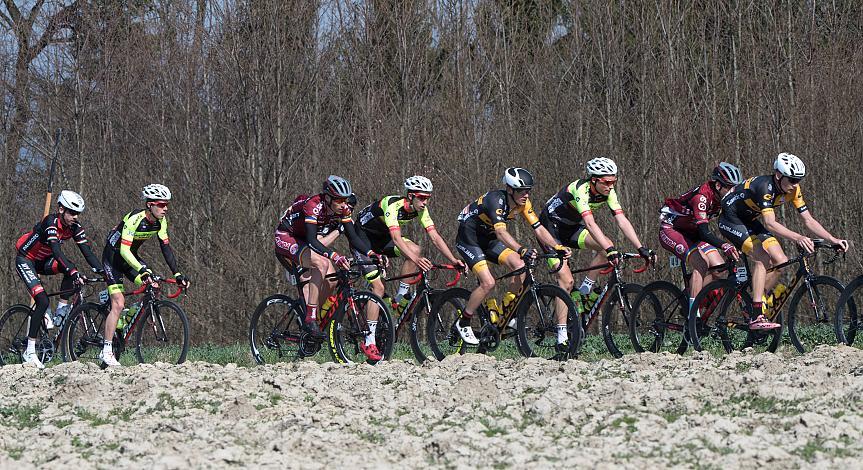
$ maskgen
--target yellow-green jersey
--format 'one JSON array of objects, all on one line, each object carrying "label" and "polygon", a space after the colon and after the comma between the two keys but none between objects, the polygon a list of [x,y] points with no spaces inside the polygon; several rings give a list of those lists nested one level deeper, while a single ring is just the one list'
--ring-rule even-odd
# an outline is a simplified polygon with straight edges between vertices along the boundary
[{"label": "yellow-green jersey", "polygon": [[360,228],[371,237],[384,237],[391,238],[391,232],[402,227],[414,220],[418,220],[425,230],[430,231],[435,227],[427,207],[420,211],[411,210],[410,201],[404,196],[387,196],[365,207],[360,211],[358,219]]}]

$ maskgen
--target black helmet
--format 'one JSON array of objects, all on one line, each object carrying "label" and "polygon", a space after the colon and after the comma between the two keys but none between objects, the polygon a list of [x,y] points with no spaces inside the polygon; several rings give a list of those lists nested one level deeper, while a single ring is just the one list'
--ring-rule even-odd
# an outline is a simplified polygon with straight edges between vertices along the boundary
[{"label": "black helmet", "polygon": [[322,192],[334,198],[349,198],[353,193],[350,183],[344,178],[334,175],[330,175],[324,183]]},{"label": "black helmet", "polygon": [[506,168],[502,181],[508,186],[514,189],[531,189],[534,184],[533,175],[525,169],[517,167]]},{"label": "black helmet", "polygon": [[735,166],[729,163],[722,162],[714,168],[711,177],[711,179],[718,182],[724,186],[731,187],[739,184],[743,182],[740,170]]}]

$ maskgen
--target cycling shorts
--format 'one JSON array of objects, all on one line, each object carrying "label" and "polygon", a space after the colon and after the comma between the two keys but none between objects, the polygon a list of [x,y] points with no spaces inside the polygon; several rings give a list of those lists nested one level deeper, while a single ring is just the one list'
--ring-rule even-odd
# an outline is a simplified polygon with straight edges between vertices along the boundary
[{"label": "cycling shorts", "polygon": [[723,212],[719,220],[719,229],[723,236],[731,242],[734,246],[749,256],[756,247],[760,244],[765,249],[779,242],[769,230],[768,231],[758,219],[747,222],[743,222],[738,218],[727,214]]},{"label": "cycling shorts", "polygon": [[488,269],[487,264],[487,260],[500,265],[509,256],[516,253],[508,248],[499,240],[494,236],[478,236],[475,230],[464,224],[460,224],[456,242],[456,248],[462,258],[471,270],[475,272]]},{"label": "cycling shorts", "polygon": [[684,263],[687,263],[689,257],[696,249],[705,255],[718,249],[707,243],[675,229],[672,225],[666,224],[661,224],[659,236],[659,240],[662,247],[673,254]]}]

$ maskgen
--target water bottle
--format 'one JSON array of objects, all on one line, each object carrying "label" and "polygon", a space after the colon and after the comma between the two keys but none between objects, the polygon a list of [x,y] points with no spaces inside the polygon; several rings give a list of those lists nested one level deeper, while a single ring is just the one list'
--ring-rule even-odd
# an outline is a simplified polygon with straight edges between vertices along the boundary
[{"label": "water bottle", "polygon": [[500,307],[499,307],[496,299],[492,298],[486,301],[486,306],[489,312],[490,320],[493,324],[497,324],[500,316]]},{"label": "water bottle", "polygon": [[71,309],[71,306],[68,304],[62,306],[58,306],[54,313],[53,320],[54,325],[60,326],[63,323],[66,316]]},{"label": "water bottle", "polygon": [[745,266],[737,266],[735,270],[735,274],[737,282],[739,283],[743,283],[747,281],[748,279],[748,274],[747,270]]},{"label": "water bottle", "polygon": [[45,311],[44,315],[44,319],[43,322],[45,326],[46,329],[52,329],[56,326],[55,325],[52,318],[53,314],[50,308],[50,307]]},{"label": "water bottle", "polygon": [[135,316],[139,310],[141,306],[140,302],[136,302],[131,305],[127,308],[122,310],[120,318],[118,320],[117,329],[124,329],[131,321]]}]

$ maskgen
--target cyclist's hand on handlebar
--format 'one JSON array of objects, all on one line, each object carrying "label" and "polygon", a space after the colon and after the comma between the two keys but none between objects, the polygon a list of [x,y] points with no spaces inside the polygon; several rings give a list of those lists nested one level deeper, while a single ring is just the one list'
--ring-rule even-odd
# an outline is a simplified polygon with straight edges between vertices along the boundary
[{"label": "cyclist's hand on handlebar", "polygon": [[732,259],[735,261],[739,261],[740,255],[736,248],[730,243],[724,243],[721,248],[727,257]]},{"label": "cyclist's hand on handlebar", "polygon": [[385,255],[379,254],[373,251],[369,251],[367,254],[371,261],[375,262],[379,267],[384,269],[388,267],[389,259]]},{"label": "cyclist's hand on handlebar", "polygon": [[813,253],[815,249],[814,243],[811,238],[801,235],[794,240],[799,247],[803,249],[808,253]]},{"label": "cyclist's hand on handlebar", "polygon": [[607,261],[614,266],[619,266],[621,259],[621,254],[613,245],[605,249]]},{"label": "cyclist's hand on handlebar", "polygon": [[849,251],[850,247],[849,242],[846,240],[839,239],[834,242],[834,245],[837,251],[842,251],[840,252],[845,253]]},{"label": "cyclist's hand on handlebar", "polygon": [[153,279],[153,272],[148,269],[147,269],[142,273],[140,273],[140,280],[142,284],[153,284],[155,283]]},{"label": "cyclist's hand on handlebar", "polygon": [[638,248],[638,252],[641,258],[643,258],[647,263],[656,265],[657,254],[653,251],[643,246]]},{"label": "cyclist's hand on handlebar", "polygon": [[557,253],[559,255],[565,260],[570,258],[572,254],[572,252],[569,248],[562,245],[557,245],[553,247],[555,248],[554,249]]},{"label": "cyclist's hand on handlebar", "polygon": [[186,289],[190,287],[191,283],[188,279],[187,277],[180,273],[175,273],[174,278],[178,285],[184,289]]},{"label": "cyclist's hand on handlebar", "polygon": [[344,270],[350,270],[350,262],[348,258],[344,256],[337,253],[333,252],[331,257],[332,261],[337,268]]},{"label": "cyclist's hand on handlebar", "polygon": [[74,284],[79,286],[83,286],[85,284],[85,280],[84,278],[79,271],[75,270],[70,274],[70,276]]},{"label": "cyclist's hand on handlebar", "polygon": [[465,263],[461,260],[456,259],[451,261],[451,264],[457,267],[461,271],[466,271],[467,269]]},{"label": "cyclist's hand on handlebar", "polygon": [[522,260],[526,261],[531,260],[535,260],[538,254],[537,250],[532,248],[521,247],[518,251],[518,253]]},{"label": "cyclist's hand on handlebar", "polygon": [[420,257],[413,261],[422,271],[427,272],[431,270],[434,266],[432,262],[428,258],[424,257]]}]

